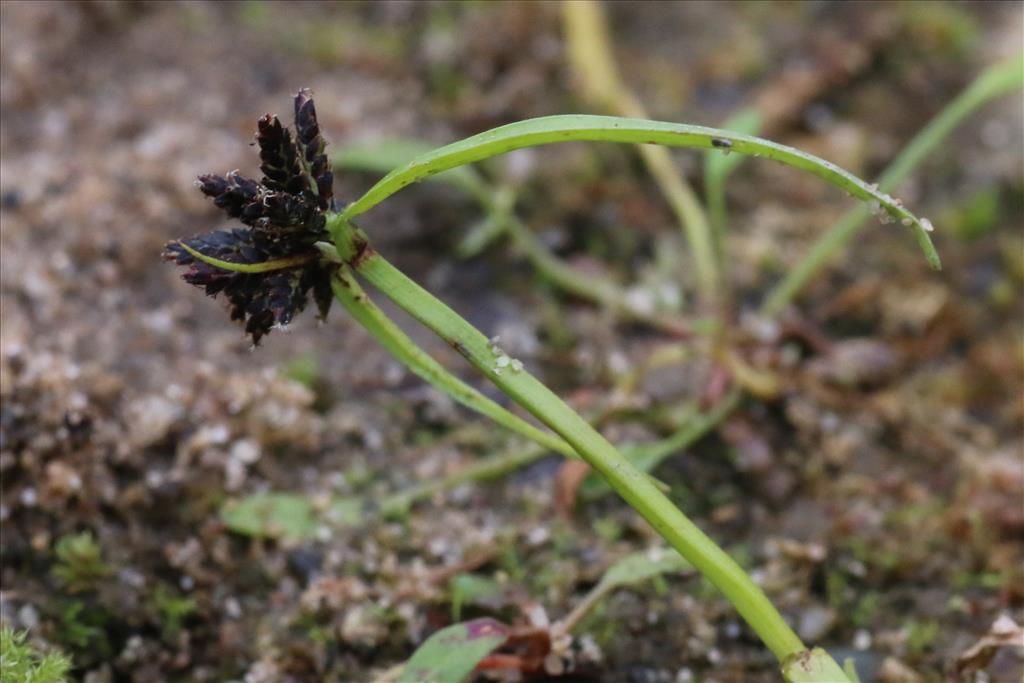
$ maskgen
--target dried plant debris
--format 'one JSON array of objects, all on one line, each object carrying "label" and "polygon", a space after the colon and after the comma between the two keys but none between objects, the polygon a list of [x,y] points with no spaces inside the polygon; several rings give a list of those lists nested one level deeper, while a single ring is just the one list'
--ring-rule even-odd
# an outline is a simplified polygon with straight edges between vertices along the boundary
[{"label": "dried plant debris", "polygon": [[[326,238],[324,212],[333,208],[333,176],[317,120],[314,102],[309,89],[303,89],[295,96],[295,135],[270,113],[258,120],[257,134],[263,177],[258,183],[233,170],[224,176],[210,174],[199,176],[197,186],[231,217],[248,227],[226,229],[165,245],[164,259],[189,268],[182,278],[213,296],[223,294],[230,303],[230,319],[245,322],[245,331],[256,345],[272,328],[286,326],[305,308],[311,291],[321,319],[326,318],[331,303],[330,266],[321,262],[315,243]],[[241,272],[222,268],[200,259],[199,255],[240,266],[262,266]]]},{"label": "dried plant debris", "polygon": [[980,670],[987,666],[1000,648],[1015,648],[1020,652],[1024,653],[1024,629],[1007,615],[1003,613],[992,625],[988,632],[972,646],[961,654],[956,661],[956,670],[958,674],[962,675]]}]

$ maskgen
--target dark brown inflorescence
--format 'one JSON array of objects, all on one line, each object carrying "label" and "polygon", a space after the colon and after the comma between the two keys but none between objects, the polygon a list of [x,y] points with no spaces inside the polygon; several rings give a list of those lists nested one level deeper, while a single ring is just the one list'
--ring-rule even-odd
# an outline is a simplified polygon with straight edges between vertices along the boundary
[{"label": "dark brown inflorescence", "polygon": [[[324,212],[333,207],[332,190],[333,177],[309,89],[303,89],[295,96],[295,135],[270,113],[258,120],[257,142],[260,150],[262,179],[258,182],[233,171],[224,175],[201,175],[197,183],[201,191],[229,216],[248,226],[226,229],[165,245],[163,259],[188,267],[182,278],[213,296],[223,294],[230,304],[231,319],[245,322],[245,331],[256,345],[274,326],[285,326],[305,308],[311,292],[323,320],[331,304],[330,265],[321,263],[314,243],[327,238]],[[280,260],[284,267],[258,272],[239,272],[221,268],[196,258],[182,244],[205,256],[239,265],[264,264]]]}]

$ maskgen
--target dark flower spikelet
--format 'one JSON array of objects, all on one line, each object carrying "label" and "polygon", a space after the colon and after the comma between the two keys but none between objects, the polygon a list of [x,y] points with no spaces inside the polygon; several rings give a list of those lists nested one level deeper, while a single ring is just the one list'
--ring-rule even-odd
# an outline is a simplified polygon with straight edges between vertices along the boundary
[{"label": "dark flower spikelet", "polygon": [[[315,243],[327,238],[324,212],[333,208],[333,177],[309,89],[302,89],[295,97],[295,135],[270,113],[258,120],[257,135],[263,178],[258,182],[233,171],[224,175],[200,175],[197,184],[202,192],[229,216],[248,226],[226,229],[166,244],[162,258],[187,268],[182,278],[213,296],[222,295],[229,301],[231,319],[245,322],[245,331],[256,345],[274,326],[285,326],[306,306],[311,292],[322,320],[327,316],[332,298],[330,284],[332,266],[321,262]],[[261,272],[240,272],[216,266],[194,257],[183,245],[207,257],[239,265],[267,265]]]}]

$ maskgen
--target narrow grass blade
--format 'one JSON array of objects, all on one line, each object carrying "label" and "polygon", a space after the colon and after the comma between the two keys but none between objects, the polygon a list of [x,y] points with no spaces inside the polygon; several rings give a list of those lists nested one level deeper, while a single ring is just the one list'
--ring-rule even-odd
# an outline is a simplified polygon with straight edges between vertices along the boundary
[{"label": "narrow grass blade", "polygon": [[424,154],[384,177],[361,197],[343,210],[342,218],[350,219],[367,211],[402,188],[441,172],[521,148],[568,141],[592,141],[657,144],[702,149],[730,149],[732,153],[764,157],[812,173],[864,202],[876,203],[879,210],[895,220],[912,227],[929,263],[938,269],[941,262],[931,242],[926,225],[893,198],[832,163],[790,147],[748,135],[714,128],[627,118],[585,115],[564,115],[531,119],[496,128]]},{"label": "narrow grass blade", "polygon": [[[631,445],[622,449],[636,468],[645,473],[651,473],[660,463],[694,444],[710,432],[740,405],[742,393],[739,389],[733,389],[707,412],[694,416],[675,432],[664,439],[652,443]],[[586,501],[594,500],[613,492],[607,481],[591,473],[584,481],[579,492],[580,498]]]},{"label": "narrow grass blade", "polygon": [[679,555],[666,548],[656,548],[647,551],[637,552],[623,557],[606,570],[601,579],[572,611],[556,624],[557,631],[563,633],[571,633],[587,615],[606,597],[617,589],[636,586],[642,583],[668,574],[679,573],[689,568],[688,563]]},{"label": "narrow grass blade", "polygon": [[446,476],[417,484],[387,496],[379,501],[379,508],[382,514],[387,517],[405,514],[414,503],[468,482],[479,482],[499,477],[516,470],[539,459],[551,451],[548,449],[534,445],[519,447],[502,454],[488,457]]}]

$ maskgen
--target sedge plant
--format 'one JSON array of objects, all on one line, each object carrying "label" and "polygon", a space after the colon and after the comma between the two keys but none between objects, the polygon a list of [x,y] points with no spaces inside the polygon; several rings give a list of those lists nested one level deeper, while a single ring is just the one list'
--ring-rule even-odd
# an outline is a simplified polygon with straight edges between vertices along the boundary
[{"label": "sedge plant", "polygon": [[[638,323],[669,336],[683,338],[724,329],[721,310],[712,318],[684,318],[671,310],[644,310],[631,303],[627,289],[607,280],[596,281],[556,256],[532,231],[517,210],[518,188],[506,179],[486,177],[475,168],[462,166],[429,177],[464,191],[478,203],[484,218],[469,228],[456,249],[457,255],[470,258],[504,234],[546,283],[574,297],[602,307],[621,320]],[[877,179],[879,189],[889,192],[895,189],[971,115],[986,104],[1024,86],[1024,54],[988,67],[916,134]],[[567,33],[575,48],[574,66],[579,70],[589,99],[621,106],[623,101],[638,106],[616,75],[610,60],[595,57],[609,54],[607,28],[597,3],[576,0],[566,4]],[[770,321],[792,305],[809,282],[837,257],[868,222],[871,206],[854,206],[823,234],[767,294],[758,313]],[[689,418],[664,439],[650,444],[624,444],[620,447],[640,469],[650,471],[667,457],[684,449],[714,428],[738,406],[741,392],[734,388],[704,413]],[[336,168],[385,174],[432,150],[428,142],[412,139],[393,139],[347,146],[333,155]],[[704,199],[711,226],[717,272],[725,271],[721,240],[726,228],[725,182],[744,156],[721,153],[708,153],[704,169]],[[535,449],[527,453],[515,450],[410,492],[438,490],[504,469],[503,464],[526,463],[544,453]],[[721,127],[755,135],[761,120],[755,109],[742,109],[725,121]],[[591,478],[581,490],[584,498],[609,490],[603,480]],[[743,366],[735,365],[737,382],[756,396],[759,383],[742,376]],[[674,344],[663,349],[671,354],[681,347]]]},{"label": "sedge plant", "polygon": [[[887,221],[901,224],[912,232],[930,264],[938,269],[940,260],[929,237],[930,223],[914,215],[895,198],[825,160],[767,140],[727,130],[630,118],[581,115],[553,116],[512,123],[422,154],[384,177],[354,202],[341,206],[333,198],[333,175],[309,90],[301,90],[295,98],[295,133],[270,114],[259,120],[257,138],[263,176],[259,182],[236,173],[200,176],[199,189],[244,226],[168,243],[164,258],[187,268],[183,279],[229,301],[231,318],[240,321],[255,345],[274,328],[286,326],[312,300],[323,318],[335,300],[398,360],[436,387],[514,431],[568,457],[581,457],[695,569],[717,587],[776,657],[787,681],[848,681],[846,674],[824,650],[805,646],[757,585],[733,560],[679,510],[652,479],[531,373],[524,363],[505,352],[497,338],[489,337],[389,262],[375,247],[354,220],[403,188],[420,180],[517,149],[568,141],[612,142],[716,150],[770,159],[815,175],[869,205]],[[546,427],[547,431],[507,411],[449,372],[414,343],[370,299],[360,283],[367,283],[441,338],[484,377]]]}]

